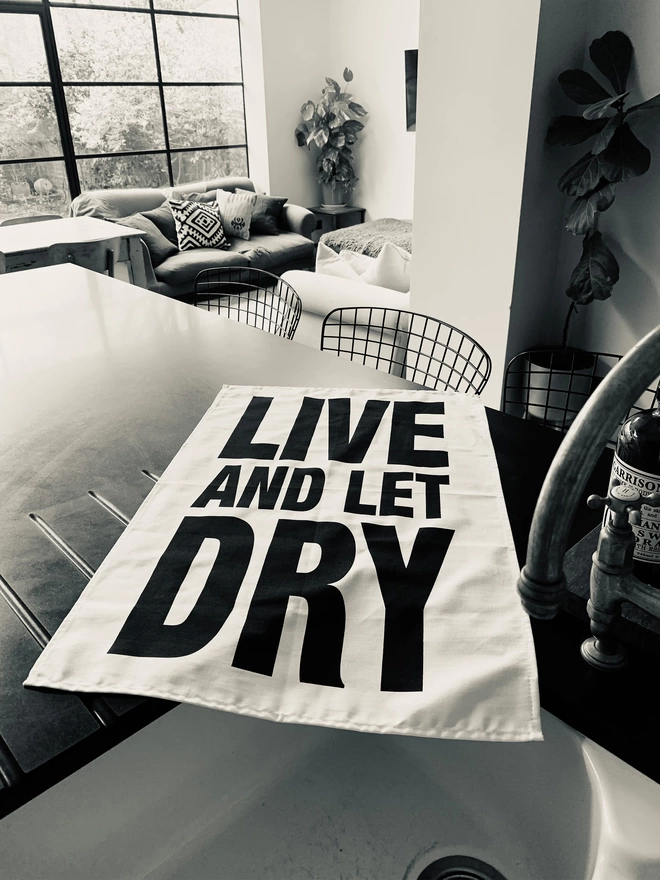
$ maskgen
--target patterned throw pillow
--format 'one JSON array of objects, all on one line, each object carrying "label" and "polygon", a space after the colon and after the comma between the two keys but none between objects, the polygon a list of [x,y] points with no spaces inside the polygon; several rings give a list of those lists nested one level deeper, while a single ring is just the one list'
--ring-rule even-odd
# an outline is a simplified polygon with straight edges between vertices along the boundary
[{"label": "patterned throw pillow", "polygon": [[216,204],[221,216],[222,222],[228,235],[246,240],[250,239],[250,225],[257,198],[256,193],[232,193],[218,188],[216,198]]},{"label": "patterned throw pillow", "polygon": [[217,248],[225,250],[230,249],[231,245],[226,239],[222,221],[217,208],[213,205],[192,202],[174,199],[169,199],[169,204],[175,221],[178,245],[181,251],[199,248]]}]

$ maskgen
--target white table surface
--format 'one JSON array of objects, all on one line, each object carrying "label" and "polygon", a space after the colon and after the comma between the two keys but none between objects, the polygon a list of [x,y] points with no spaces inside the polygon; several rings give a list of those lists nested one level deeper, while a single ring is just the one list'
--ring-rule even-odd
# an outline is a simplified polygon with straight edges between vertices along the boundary
[{"label": "white table surface", "polygon": [[[71,264],[64,264],[0,275],[0,573],[49,632],[55,631],[86,585],[86,579],[38,527],[29,514],[40,516],[94,568],[99,565],[124,527],[88,495],[91,490],[105,497],[130,519],[153,486],[145,471],[159,477],[224,384],[412,388],[411,383]],[[0,600],[0,733],[25,771],[50,765],[63,754],[71,755],[98,732],[95,719],[76,696],[51,696],[25,690],[22,685],[39,647],[4,602]],[[120,716],[132,705],[121,697],[107,701]]]},{"label": "white table surface", "polygon": [[139,230],[96,218],[83,216],[0,227],[0,251],[6,255],[14,253],[45,249],[53,244],[73,241],[80,242],[93,241],[117,237],[140,237]]}]

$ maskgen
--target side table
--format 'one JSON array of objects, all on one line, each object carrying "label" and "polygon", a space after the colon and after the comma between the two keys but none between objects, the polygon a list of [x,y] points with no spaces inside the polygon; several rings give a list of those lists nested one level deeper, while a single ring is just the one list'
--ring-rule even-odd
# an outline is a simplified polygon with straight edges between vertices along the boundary
[{"label": "side table", "polygon": [[361,207],[353,206],[339,206],[333,207],[317,206],[309,209],[317,218],[316,232],[312,235],[317,244],[321,234],[341,228],[364,223],[365,219],[366,209]]}]

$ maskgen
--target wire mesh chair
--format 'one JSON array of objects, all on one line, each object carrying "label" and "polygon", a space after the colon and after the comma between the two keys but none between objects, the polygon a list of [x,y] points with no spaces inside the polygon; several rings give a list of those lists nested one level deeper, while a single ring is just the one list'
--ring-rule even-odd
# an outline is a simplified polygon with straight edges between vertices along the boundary
[{"label": "wire mesh chair", "polygon": [[287,339],[293,339],[302,311],[301,299],[291,285],[277,276],[263,270],[247,267],[227,267],[201,270],[196,277],[193,296],[193,305]]},{"label": "wire mesh chair", "polygon": [[0,227],[29,223],[45,221],[49,220],[62,219],[62,216],[57,214],[36,214],[32,215],[26,215],[14,217],[11,217],[0,222]]},{"label": "wire mesh chair", "polygon": [[458,329],[438,319],[421,314],[391,308],[352,307],[335,309],[324,318],[321,334],[321,349],[361,363],[366,366],[396,375],[431,389],[480,393],[491,375],[491,359],[485,350],[472,338]]},{"label": "wire mesh chair", "polygon": [[[531,420],[565,433],[569,428],[587,399],[624,355],[592,351],[565,351],[553,349],[539,349],[521,352],[510,361],[505,370],[501,408],[503,412]],[[659,386],[647,388],[622,419],[639,410],[650,408],[658,398]]]},{"label": "wire mesh chair", "polygon": [[121,237],[96,241],[59,243],[51,245],[46,249],[47,261],[49,265],[71,262],[82,267],[114,277],[115,263],[120,253]]}]

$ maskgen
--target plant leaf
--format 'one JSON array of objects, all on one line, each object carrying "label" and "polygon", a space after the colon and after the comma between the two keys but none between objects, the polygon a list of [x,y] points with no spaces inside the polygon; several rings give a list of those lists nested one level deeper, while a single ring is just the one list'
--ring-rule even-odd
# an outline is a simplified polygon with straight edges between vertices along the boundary
[{"label": "plant leaf", "polygon": [[344,128],[349,131],[351,131],[356,134],[364,128],[364,124],[357,120],[350,119],[344,122]]},{"label": "plant leaf", "polygon": [[606,149],[599,156],[603,176],[610,182],[616,182],[625,181],[644,174],[650,166],[651,154],[647,147],[641,143],[633,133],[626,121],[616,131]]},{"label": "plant leaf", "polygon": [[600,154],[607,147],[623,120],[623,112],[619,112],[607,120],[606,124],[596,138],[592,144],[591,151],[594,155]]},{"label": "plant leaf", "polygon": [[611,108],[613,104],[629,95],[631,91],[627,91],[620,94],[603,100],[593,104],[586,108],[583,112],[583,117],[588,120],[599,119],[603,117],[607,111]]},{"label": "plant leaf", "polygon": [[338,83],[334,79],[327,77],[325,77],[326,82],[331,88],[334,92],[337,96],[341,90],[341,89]]},{"label": "plant leaf", "polygon": [[353,75],[352,71],[348,68],[346,67],[343,72],[343,78],[345,82],[349,82],[353,80]]},{"label": "plant leaf", "polygon": [[607,120],[586,120],[582,116],[564,115],[554,119],[548,129],[545,142],[551,145],[574,145],[582,142],[601,131]]},{"label": "plant leaf", "polygon": [[569,209],[566,218],[566,229],[574,235],[583,235],[593,228],[596,213],[605,211],[613,203],[615,196],[615,186],[602,178],[598,189],[575,200]]},{"label": "plant leaf", "polygon": [[346,141],[345,136],[343,132],[334,132],[331,138],[331,142],[334,147],[340,148],[344,147]]},{"label": "plant leaf", "polygon": [[357,115],[362,117],[367,115],[367,111],[361,104],[354,102],[350,102],[348,106],[351,111]]},{"label": "plant leaf", "polygon": [[596,102],[610,97],[610,94],[588,73],[580,69],[571,69],[565,71],[559,75],[558,81],[562,89],[567,96],[576,103],[581,104],[592,104]]},{"label": "plant leaf", "polygon": [[589,51],[591,60],[600,72],[608,79],[615,91],[621,92],[625,90],[633,53],[633,47],[629,38],[622,31],[609,31],[600,38],[596,39],[591,43]]},{"label": "plant leaf", "polygon": [[604,243],[600,232],[595,231],[585,237],[582,256],[571,276],[566,293],[576,304],[588,304],[594,299],[604,300],[611,296],[612,288],[619,278],[619,267],[614,256]]},{"label": "plant leaf", "polygon": [[316,109],[315,104],[310,100],[305,103],[301,108],[301,112],[303,120],[307,121],[311,120]]},{"label": "plant leaf", "polygon": [[626,116],[629,116],[638,111],[653,109],[660,109],[660,93],[644,102],[634,106],[628,109]]},{"label": "plant leaf", "polygon": [[561,177],[558,184],[560,190],[570,196],[581,196],[593,190],[598,184],[601,177],[600,162],[600,157],[588,152],[569,168]]},{"label": "plant leaf", "polygon": [[295,129],[295,134],[298,146],[304,146],[307,142],[307,138],[309,131],[309,124],[305,122],[301,122]]},{"label": "plant leaf", "polygon": [[314,136],[314,140],[317,146],[321,148],[328,142],[329,136],[329,130],[327,126],[323,125],[317,128]]}]

